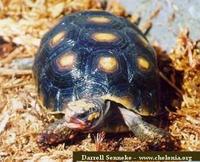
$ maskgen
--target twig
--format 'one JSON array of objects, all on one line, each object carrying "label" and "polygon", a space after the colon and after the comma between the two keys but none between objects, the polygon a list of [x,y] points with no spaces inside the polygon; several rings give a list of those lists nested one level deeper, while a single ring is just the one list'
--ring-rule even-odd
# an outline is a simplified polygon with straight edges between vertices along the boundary
[{"label": "twig", "polygon": [[160,77],[164,80],[173,88],[181,95],[184,93],[170,81],[160,70],[159,73]]},{"label": "twig", "polygon": [[148,21],[144,23],[141,27],[141,29],[145,36],[146,35],[147,35],[150,30],[152,27],[152,22],[150,21]]},{"label": "twig", "polygon": [[2,86],[2,89],[8,89],[20,87],[27,85],[27,84],[31,82],[22,82],[24,83],[20,83],[15,85],[6,86]]},{"label": "twig", "polygon": [[19,55],[21,48],[17,48],[12,52],[4,59],[0,61],[2,64],[8,64],[9,63],[15,58]]},{"label": "twig", "polygon": [[24,70],[14,69],[4,68],[0,68],[0,77],[1,75],[4,76],[8,76],[12,75],[10,76],[15,75],[31,75],[32,74],[32,70]]},{"label": "twig", "polygon": [[0,120],[0,134],[4,131],[7,124],[10,118],[10,112],[6,111],[7,112],[4,112],[1,119]]},{"label": "twig", "polygon": [[157,6],[156,10],[155,8],[155,11],[152,12],[145,23],[142,24],[140,28],[141,28],[141,31],[145,34],[143,35],[147,35],[152,27],[153,23],[152,22],[155,17],[160,13],[161,7],[162,6]]}]

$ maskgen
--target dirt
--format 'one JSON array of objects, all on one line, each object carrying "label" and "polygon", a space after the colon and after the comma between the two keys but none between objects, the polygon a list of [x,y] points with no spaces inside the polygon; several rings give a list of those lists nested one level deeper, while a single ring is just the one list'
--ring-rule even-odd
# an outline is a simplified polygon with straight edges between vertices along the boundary
[{"label": "dirt", "polygon": [[173,141],[167,145],[162,144],[155,146],[150,143],[138,139],[131,133],[107,135],[102,135],[102,133],[81,135],[75,142],[67,143],[62,143],[57,146],[51,147],[44,151],[39,148],[36,142],[37,134],[50,122],[54,120],[51,114],[42,107],[38,101],[32,71],[30,68],[19,67],[16,60],[32,59],[37,51],[40,41],[45,32],[51,28],[65,15],[79,11],[95,9],[103,9],[111,12],[117,15],[123,16],[135,22],[138,18],[136,15],[129,15],[121,5],[112,1],[102,4],[97,0],[78,0],[40,1],[24,1],[16,0],[8,1],[4,0],[0,2],[0,36],[3,41],[0,41],[0,160],[10,161],[13,160],[38,160],[71,159],[73,151],[84,150],[89,151],[102,150],[106,151],[111,150],[143,151],[156,150],[200,151],[200,77],[200,41],[193,41],[189,36],[189,31],[185,30],[180,31],[174,48],[168,53],[161,48],[160,44],[153,44],[157,52],[159,60],[159,66],[161,74],[162,94],[163,107],[168,113],[164,116],[164,120],[159,124],[173,136]]}]

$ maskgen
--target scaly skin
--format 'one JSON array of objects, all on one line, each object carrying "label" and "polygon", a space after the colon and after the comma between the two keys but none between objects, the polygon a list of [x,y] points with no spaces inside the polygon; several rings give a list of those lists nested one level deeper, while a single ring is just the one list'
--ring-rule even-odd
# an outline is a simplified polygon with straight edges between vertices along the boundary
[{"label": "scaly skin", "polygon": [[[157,144],[170,137],[169,133],[143,120],[141,116],[123,107],[114,107],[110,106],[110,101],[105,104],[100,100],[96,99],[95,102],[86,109],[83,105],[81,106],[77,104],[74,105],[73,109],[67,109],[65,113],[65,117],[56,121],[52,123],[38,136],[37,141],[38,145],[44,150],[50,146],[54,146],[60,143],[65,141],[70,140],[79,132],[84,132],[84,133],[100,131],[102,130],[106,132],[115,133],[131,131],[135,134],[135,136],[142,140],[146,141],[153,141],[154,144]],[[85,100],[85,105],[87,105],[87,100]],[[71,116],[72,112],[77,112]],[[95,116],[98,112],[99,114],[97,117]],[[79,115],[78,112],[82,112]]]},{"label": "scaly skin", "polygon": [[126,124],[129,128],[129,130],[133,132],[135,135],[137,137],[142,140],[152,140],[155,142],[153,143],[158,143],[162,141],[162,139],[171,137],[170,136],[169,133],[165,131],[162,129],[158,128],[155,126],[143,120],[141,116],[135,113],[124,108],[119,108],[120,111]]},{"label": "scaly skin", "polygon": [[95,130],[97,126],[101,126],[106,116],[108,110],[110,106],[109,101],[105,104],[104,100],[96,98],[97,99],[85,99],[74,102],[70,104],[68,104],[68,106],[65,110],[65,116],[61,119],[58,120],[53,123],[50,124],[43,132],[38,135],[37,142],[40,148],[44,149],[44,150],[50,146],[56,145],[65,141],[70,140],[79,132],[90,132]]}]

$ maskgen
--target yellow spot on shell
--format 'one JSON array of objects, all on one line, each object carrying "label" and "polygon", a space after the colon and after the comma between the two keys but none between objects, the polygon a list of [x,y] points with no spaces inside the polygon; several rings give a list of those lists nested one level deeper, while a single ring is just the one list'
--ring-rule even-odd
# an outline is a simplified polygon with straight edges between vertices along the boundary
[{"label": "yellow spot on shell", "polygon": [[150,64],[148,60],[146,58],[142,57],[138,57],[137,60],[137,62],[139,69],[145,71],[149,69],[150,68]]},{"label": "yellow spot on shell", "polygon": [[110,22],[110,19],[106,17],[102,16],[94,16],[96,17],[92,17],[88,18],[88,21],[94,23],[101,24],[105,24]]},{"label": "yellow spot on shell", "polygon": [[91,37],[92,39],[98,42],[114,42],[118,40],[118,36],[112,33],[100,32],[95,32],[97,33],[93,33]]},{"label": "yellow spot on shell", "polygon": [[56,62],[59,68],[59,69],[63,70],[65,69],[69,70],[73,68],[75,64],[76,60],[76,54],[71,52],[68,52],[64,54],[57,58]]},{"label": "yellow spot on shell", "polygon": [[129,109],[133,109],[134,104],[133,99],[133,97],[131,96],[115,96],[108,94],[107,95],[100,97],[105,100],[110,100],[120,104]]},{"label": "yellow spot on shell", "polygon": [[56,46],[57,45],[64,39],[65,34],[64,30],[63,32],[61,32],[57,34],[51,39],[50,43],[52,47]]},{"label": "yellow spot on shell", "polygon": [[103,56],[99,58],[98,64],[98,68],[103,71],[107,73],[111,73],[115,72],[118,68],[119,64],[118,66],[118,62],[116,58],[111,56],[112,57],[110,57]]}]

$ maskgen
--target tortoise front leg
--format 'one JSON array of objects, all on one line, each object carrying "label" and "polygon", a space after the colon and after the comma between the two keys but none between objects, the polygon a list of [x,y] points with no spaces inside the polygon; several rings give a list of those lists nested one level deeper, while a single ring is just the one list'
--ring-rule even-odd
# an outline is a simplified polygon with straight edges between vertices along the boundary
[{"label": "tortoise front leg", "polygon": [[43,132],[39,134],[37,138],[37,142],[40,148],[44,149],[44,150],[48,147],[54,145],[56,145],[67,140],[69,140],[73,138],[77,133],[77,132],[67,127],[67,121],[64,119],[60,119],[50,124],[49,125]]},{"label": "tortoise front leg", "polygon": [[163,130],[158,128],[155,126],[144,121],[141,116],[133,112],[123,108],[119,108],[120,111],[123,117],[125,122],[131,132],[132,131],[135,135],[135,136],[142,140],[153,140],[153,142],[157,143],[161,141],[162,139],[166,137],[166,138],[169,137],[169,133]]}]

